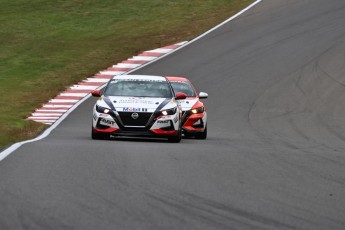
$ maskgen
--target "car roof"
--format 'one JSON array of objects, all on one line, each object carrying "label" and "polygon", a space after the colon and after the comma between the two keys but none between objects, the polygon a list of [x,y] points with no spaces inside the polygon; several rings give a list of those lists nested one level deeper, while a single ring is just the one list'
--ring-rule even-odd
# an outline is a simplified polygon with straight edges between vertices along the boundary
[{"label": "car roof", "polygon": [[112,78],[113,79],[122,79],[127,80],[125,79],[142,80],[159,81],[167,81],[167,79],[166,78],[162,76],[148,75],[117,75]]},{"label": "car roof", "polygon": [[184,77],[170,76],[165,77],[170,81],[176,81],[187,82],[191,82],[186,78]]}]

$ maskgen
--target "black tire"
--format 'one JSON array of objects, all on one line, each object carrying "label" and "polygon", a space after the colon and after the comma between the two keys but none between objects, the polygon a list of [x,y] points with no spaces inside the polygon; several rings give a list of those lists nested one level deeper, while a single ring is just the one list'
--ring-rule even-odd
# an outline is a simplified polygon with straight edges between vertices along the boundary
[{"label": "black tire", "polygon": [[189,133],[184,133],[184,137],[186,138],[190,138],[194,137],[194,135]]},{"label": "black tire", "polygon": [[108,134],[96,133],[92,131],[92,134],[91,135],[92,139],[97,140],[101,140],[110,138],[109,137],[109,135]]},{"label": "black tire", "polygon": [[180,126],[179,130],[178,135],[173,137],[170,137],[169,136],[168,141],[174,143],[179,143],[181,141],[182,137],[182,129]]},{"label": "black tire", "polygon": [[195,134],[195,138],[198,139],[206,139],[207,137],[207,126],[206,126],[203,132]]}]

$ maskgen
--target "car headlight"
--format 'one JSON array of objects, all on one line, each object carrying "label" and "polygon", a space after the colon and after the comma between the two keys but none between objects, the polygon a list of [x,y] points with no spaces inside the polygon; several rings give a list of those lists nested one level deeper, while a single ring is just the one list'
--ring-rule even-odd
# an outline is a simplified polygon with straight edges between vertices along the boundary
[{"label": "car headlight", "polygon": [[161,115],[165,116],[170,115],[174,115],[176,113],[177,107],[175,107],[170,109],[164,110],[161,111]]},{"label": "car headlight", "polygon": [[202,105],[202,107],[200,107],[193,109],[190,110],[191,114],[197,114],[202,113],[206,110],[205,109]]},{"label": "car headlight", "polygon": [[96,111],[100,113],[110,114],[111,112],[111,110],[107,108],[102,107],[98,105],[96,105]]}]

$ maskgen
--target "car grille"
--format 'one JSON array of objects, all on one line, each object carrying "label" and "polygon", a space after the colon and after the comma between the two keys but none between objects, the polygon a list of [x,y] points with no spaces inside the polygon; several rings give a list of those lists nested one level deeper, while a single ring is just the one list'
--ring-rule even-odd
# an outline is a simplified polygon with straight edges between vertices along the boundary
[{"label": "car grille", "polygon": [[134,119],[130,116],[134,113],[132,112],[118,112],[122,122],[124,126],[146,126],[152,114],[153,113],[138,113],[139,117],[136,119]]}]

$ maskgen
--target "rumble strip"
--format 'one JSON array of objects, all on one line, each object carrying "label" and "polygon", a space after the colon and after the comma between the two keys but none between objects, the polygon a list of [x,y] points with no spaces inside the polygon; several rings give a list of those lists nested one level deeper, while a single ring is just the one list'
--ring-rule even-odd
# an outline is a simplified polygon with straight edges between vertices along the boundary
[{"label": "rumble strip", "polygon": [[31,120],[42,123],[50,125],[54,123],[65,113],[72,107],[81,100],[91,93],[91,91],[100,87],[107,83],[109,79],[116,75],[121,75],[126,73],[139,67],[154,61],[160,57],[167,54],[180,47],[188,42],[182,42],[176,44],[144,52],[110,67],[105,70],[101,71],[97,74],[78,83],[78,84],[71,86],[63,92],[45,104],[41,107],[35,110],[27,120]]}]

